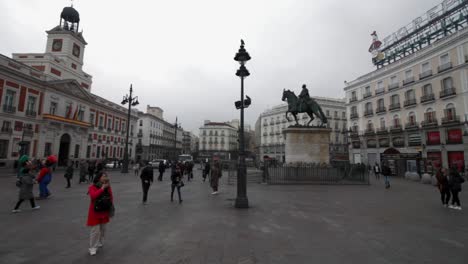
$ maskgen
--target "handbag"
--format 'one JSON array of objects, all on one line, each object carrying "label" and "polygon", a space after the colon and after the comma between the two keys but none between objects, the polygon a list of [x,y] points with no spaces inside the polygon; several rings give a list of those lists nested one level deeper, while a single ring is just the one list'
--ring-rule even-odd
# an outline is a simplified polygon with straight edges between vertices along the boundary
[{"label": "handbag", "polygon": [[101,212],[110,211],[113,204],[112,203],[110,195],[106,192],[105,192],[95,200],[94,206],[94,210],[97,212]]},{"label": "handbag", "polygon": [[183,181],[182,180],[178,182],[177,186],[179,187],[183,187],[185,185]]}]

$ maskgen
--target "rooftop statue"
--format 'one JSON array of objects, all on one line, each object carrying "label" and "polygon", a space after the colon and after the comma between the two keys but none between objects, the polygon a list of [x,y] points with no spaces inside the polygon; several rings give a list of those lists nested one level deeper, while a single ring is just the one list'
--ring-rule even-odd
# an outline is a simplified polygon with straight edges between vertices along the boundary
[{"label": "rooftop statue", "polygon": [[306,113],[309,115],[310,119],[306,126],[308,126],[314,119],[314,115],[321,120],[322,125],[327,123],[327,119],[322,110],[320,106],[314,99],[310,97],[309,92],[305,84],[302,86],[302,90],[298,98],[293,91],[283,89],[282,101],[287,101],[288,105],[288,110],[286,113],[286,118],[289,122],[288,113],[291,113],[294,117],[296,122],[296,126],[300,126],[297,117],[297,113]]}]

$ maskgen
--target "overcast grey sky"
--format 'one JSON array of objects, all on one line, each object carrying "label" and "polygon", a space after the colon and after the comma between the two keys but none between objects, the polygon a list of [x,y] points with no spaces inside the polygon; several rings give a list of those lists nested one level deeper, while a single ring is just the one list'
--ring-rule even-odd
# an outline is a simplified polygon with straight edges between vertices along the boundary
[{"label": "overcast grey sky", "polygon": [[[340,98],[344,97],[343,80],[350,81],[374,69],[371,63],[371,57],[367,50],[371,42],[370,32],[376,30],[381,39],[441,2],[436,0],[249,0],[226,1],[214,0],[142,1],[92,0],[74,0],[74,6],[80,13],[80,27],[88,44],[85,51],[85,63],[84,70],[93,75],[93,92],[118,103],[132,83],[140,102],[139,109],[144,111],[147,104],[163,107],[166,120],[174,121],[176,114],[184,128],[197,133],[204,120],[224,121],[240,117],[232,102],[240,98],[240,79],[234,75],[238,65],[233,59],[242,37],[252,58],[247,65],[251,75],[245,81],[246,94],[252,98],[253,104],[246,111],[246,122],[253,126],[260,113],[269,107],[280,104],[282,88],[292,89],[299,93],[301,84],[307,83],[311,95]],[[62,8],[71,4],[69,0],[0,0],[0,53],[9,56],[13,53],[28,52],[43,52],[45,48],[46,32],[58,24]]]}]

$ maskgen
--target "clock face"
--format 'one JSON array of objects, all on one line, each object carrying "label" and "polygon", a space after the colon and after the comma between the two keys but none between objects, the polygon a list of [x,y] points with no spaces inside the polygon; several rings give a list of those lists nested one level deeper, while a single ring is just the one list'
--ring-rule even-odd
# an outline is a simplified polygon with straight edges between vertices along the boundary
[{"label": "clock face", "polygon": [[73,50],[72,52],[74,56],[79,57],[80,57],[80,48],[77,44],[73,44]]},{"label": "clock face", "polygon": [[62,49],[62,43],[63,43],[62,39],[55,39],[54,41],[53,39],[52,50],[53,51],[61,51]]}]

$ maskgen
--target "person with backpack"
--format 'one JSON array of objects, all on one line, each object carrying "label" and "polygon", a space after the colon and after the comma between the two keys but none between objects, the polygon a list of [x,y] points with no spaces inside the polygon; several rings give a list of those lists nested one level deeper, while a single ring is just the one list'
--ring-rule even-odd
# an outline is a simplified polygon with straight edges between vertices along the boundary
[{"label": "person with backpack", "polygon": [[140,178],[142,183],[143,197],[143,205],[146,205],[147,203],[148,192],[150,187],[153,182],[153,169],[152,165],[148,162],[146,166],[143,169],[141,173]]},{"label": "person with backpack", "polygon": [[69,164],[67,168],[66,169],[64,176],[67,182],[67,186],[64,188],[70,188],[71,186],[71,179],[73,178],[74,170],[73,166],[73,162],[68,162]]},{"label": "person with backpack", "polygon": [[90,232],[89,253],[92,256],[96,255],[98,248],[103,247],[103,241],[106,230],[106,225],[110,220],[111,214],[113,211],[113,195],[108,176],[104,171],[95,177],[92,185],[89,186],[88,191],[90,198],[90,203],[88,211],[87,225],[91,228]]},{"label": "person with backpack", "polygon": [[375,163],[374,167],[373,168],[375,176],[375,177],[378,181],[380,178],[381,169],[380,168],[378,164],[379,163]]},{"label": "person with backpack", "polygon": [[31,172],[33,165],[29,159],[28,155],[22,155],[18,162],[19,168],[20,166],[19,173],[19,177],[17,180],[17,185],[19,188],[19,199],[11,213],[17,213],[21,211],[19,208],[23,201],[28,200],[30,201],[31,207],[34,211],[41,207],[35,204],[33,192],[34,176]]},{"label": "person with backpack", "polygon": [[220,162],[218,157],[215,157],[213,158],[214,162],[213,167],[211,171],[211,173],[210,184],[213,190],[212,195],[214,195],[218,194],[219,179],[222,177],[222,170]]},{"label": "person with backpack", "polygon": [[52,155],[48,156],[45,162],[45,166],[41,169],[37,178],[37,182],[39,183],[39,188],[40,192],[39,199],[45,199],[51,196],[51,194],[48,188],[48,186],[50,183],[52,179],[53,166],[56,164],[57,160],[56,156]]},{"label": "person with backpack", "polygon": [[436,174],[437,184],[437,186],[439,189],[443,206],[448,207],[448,202],[449,204],[451,194],[449,184],[449,176],[446,168],[440,168]]},{"label": "person with backpack", "polygon": [[458,210],[462,210],[459,197],[459,193],[460,193],[462,189],[461,186],[462,184],[465,180],[464,179],[459,173],[456,168],[457,167],[452,167],[450,171],[448,183],[452,196],[451,206],[449,204],[449,208]]},{"label": "person with backpack", "polygon": [[385,181],[385,187],[386,189],[390,188],[390,179],[391,171],[390,167],[389,167],[387,162],[384,162],[382,165],[382,173],[384,177]]}]

